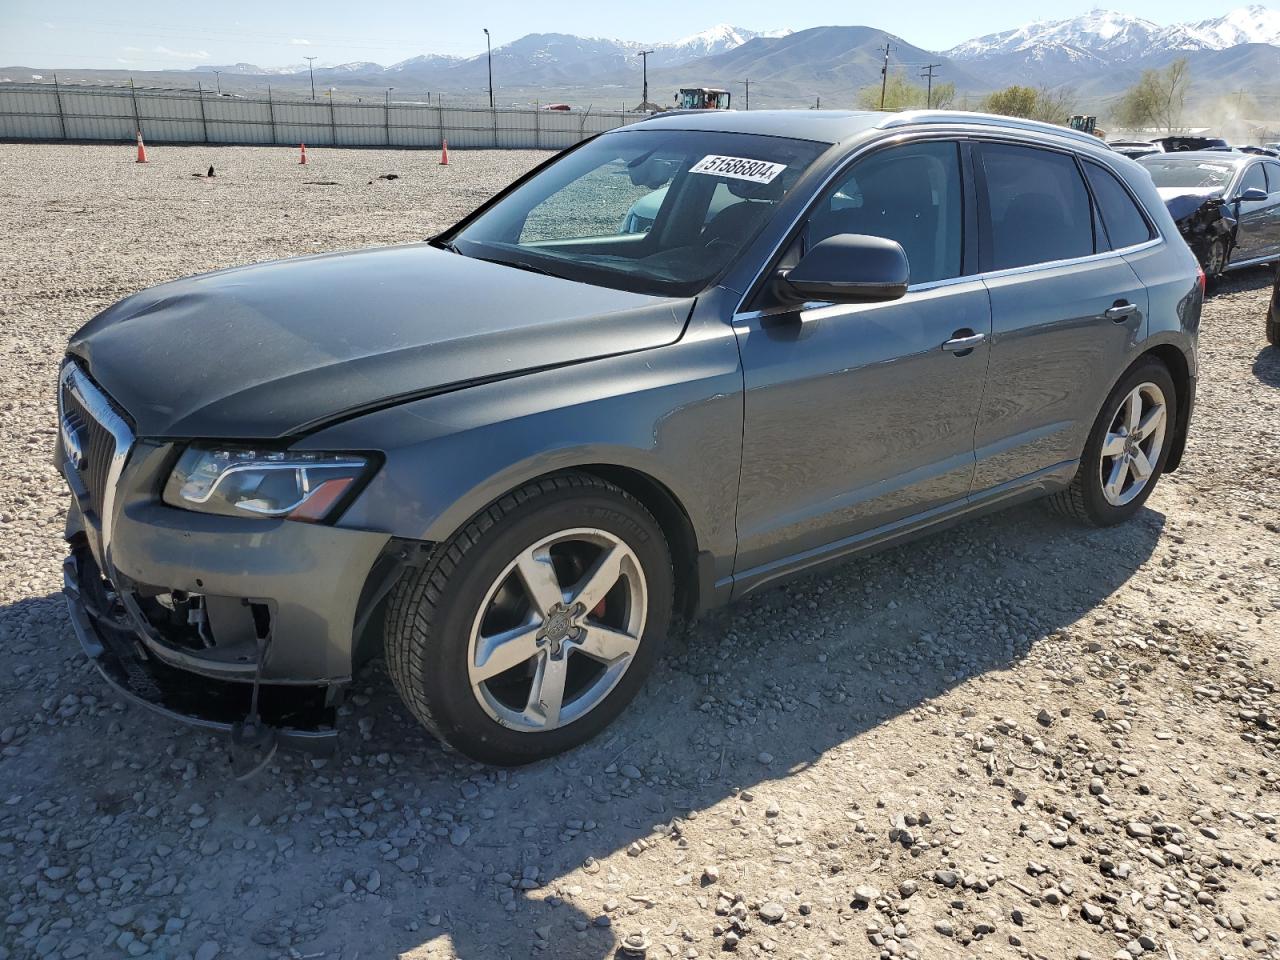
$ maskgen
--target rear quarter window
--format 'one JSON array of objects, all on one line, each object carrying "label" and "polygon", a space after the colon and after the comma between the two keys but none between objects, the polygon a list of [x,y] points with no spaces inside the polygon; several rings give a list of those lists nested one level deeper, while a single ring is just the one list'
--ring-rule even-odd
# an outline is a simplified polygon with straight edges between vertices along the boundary
[{"label": "rear quarter window", "polygon": [[1128,191],[1113,173],[1097,163],[1085,160],[1084,167],[1112,249],[1119,249],[1140,244],[1152,239],[1153,235],[1150,224]]}]

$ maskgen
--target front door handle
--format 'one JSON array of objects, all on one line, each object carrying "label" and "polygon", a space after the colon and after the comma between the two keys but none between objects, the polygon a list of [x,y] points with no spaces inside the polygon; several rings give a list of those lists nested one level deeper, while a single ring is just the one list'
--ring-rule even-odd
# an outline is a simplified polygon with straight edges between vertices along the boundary
[{"label": "front door handle", "polygon": [[1124,302],[1118,303],[1104,311],[1104,316],[1116,322],[1122,321],[1137,312],[1138,308],[1136,304]]},{"label": "front door handle", "polygon": [[966,355],[986,340],[986,334],[969,330],[959,330],[948,340],[941,345],[941,350],[959,355]]}]

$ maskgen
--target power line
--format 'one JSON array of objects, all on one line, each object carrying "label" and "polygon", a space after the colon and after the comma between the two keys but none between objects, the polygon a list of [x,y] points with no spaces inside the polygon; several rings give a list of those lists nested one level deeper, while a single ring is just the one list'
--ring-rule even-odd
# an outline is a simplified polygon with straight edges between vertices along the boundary
[{"label": "power line", "polygon": [[927,78],[927,88],[926,109],[932,109],[932,99],[931,95],[934,76],[934,70],[941,67],[942,63],[933,63],[927,65],[920,75]]},{"label": "power line", "polygon": [[887,40],[883,48],[882,81],[882,86],[880,98],[880,110],[884,109],[887,84],[887,75],[891,45]]},{"label": "power line", "polygon": [[647,111],[649,102],[649,94],[647,76],[647,57],[655,52],[654,50],[643,50],[636,54],[642,58],[642,70],[643,80],[641,109]]}]

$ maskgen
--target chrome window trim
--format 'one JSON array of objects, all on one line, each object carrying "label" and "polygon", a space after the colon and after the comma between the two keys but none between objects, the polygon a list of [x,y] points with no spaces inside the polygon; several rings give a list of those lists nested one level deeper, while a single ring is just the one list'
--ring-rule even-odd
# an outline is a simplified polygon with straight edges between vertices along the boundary
[{"label": "chrome window trim", "polygon": [[117,490],[122,472],[136,438],[127,423],[119,415],[106,397],[89,379],[74,361],[66,361],[59,376],[60,388],[58,392],[59,423],[64,419],[63,390],[74,395],[83,407],[114,439],[114,450],[107,473],[106,487],[102,492],[102,503],[100,520],[103,561],[109,564],[108,560]]}]

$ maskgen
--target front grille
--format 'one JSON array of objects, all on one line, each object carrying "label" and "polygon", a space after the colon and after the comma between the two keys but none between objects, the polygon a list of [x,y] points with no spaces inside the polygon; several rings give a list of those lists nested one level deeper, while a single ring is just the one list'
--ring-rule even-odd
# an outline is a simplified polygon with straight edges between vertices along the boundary
[{"label": "front grille", "polygon": [[78,473],[89,495],[90,502],[96,515],[101,519],[104,498],[108,483],[108,476],[116,448],[115,437],[87,409],[74,391],[64,385],[62,399],[65,419],[69,427],[77,431],[81,438],[84,466]]},{"label": "front grille", "polygon": [[129,425],[110,399],[98,388],[75,363],[67,363],[60,378],[59,399],[63,444],[69,467],[75,471],[88,496],[87,507],[102,532],[105,543],[114,497],[114,486],[134,438]]}]

